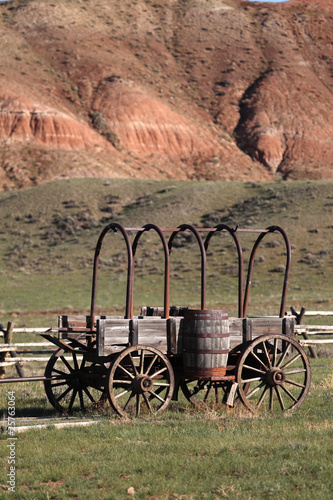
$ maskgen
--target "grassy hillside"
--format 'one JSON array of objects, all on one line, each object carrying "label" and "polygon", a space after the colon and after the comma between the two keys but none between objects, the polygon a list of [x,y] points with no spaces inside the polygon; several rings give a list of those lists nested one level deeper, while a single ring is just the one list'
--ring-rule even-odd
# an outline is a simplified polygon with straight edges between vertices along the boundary
[{"label": "grassy hillside", "polygon": [[[3,292],[0,299],[0,323],[15,318],[16,324],[29,324],[29,316],[49,316],[55,319],[58,313],[69,311],[89,312],[94,249],[98,236],[105,225],[112,221],[131,227],[154,223],[162,227],[174,227],[183,223],[211,227],[221,222],[242,228],[264,228],[270,225],[279,225],[287,231],[293,248],[292,268],[287,305],[304,306],[309,308],[326,309],[333,307],[333,182],[310,181],[286,183],[186,182],[87,179],[73,179],[59,181],[20,191],[0,192],[1,217],[0,224],[0,270]],[[278,314],[282,287],[285,256],[283,240],[280,235],[269,235],[258,250],[251,293],[249,314]],[[237,260],[234,245],[229,235],[219,235],[212,240],[208,257],[207,307],[227,307],[231,315],[237,313]],[[108,235],[102,248],[97,303],[103,313],[124,310],[125,300],[126,262],[123,240],[116,235]],[[137,312],[141,305],[163,305],[163,254],[157,236],[150,233],[142,238],[137,254],[135,281],[135,307]],[[200,302],[200,258],[196,243],[181,240],[171,254],[171,304],[197,306]],[[256,235],[240,232],[246,261]],[[45,326],[45,317],[39,321]]]}]

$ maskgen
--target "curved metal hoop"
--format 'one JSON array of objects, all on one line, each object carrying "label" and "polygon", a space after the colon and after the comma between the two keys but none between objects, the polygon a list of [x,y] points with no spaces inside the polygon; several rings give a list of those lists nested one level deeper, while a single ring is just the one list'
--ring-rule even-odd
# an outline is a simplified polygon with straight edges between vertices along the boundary
[{"label": "curved metal hoop", "polygon": [[143,233],[146,231],[154,230],[159,236],[161,240],[163,246],[165,267],[164,268],[164,318],[169,319],[169,301],[170,279],[170,262],[169,249],[168,244],[164,235],[161,229],[157,225],[151,224],[144,225],[142,230],[137,233],[133,242],[132,248],[133,256],[134,257],[136,252],[138,243]]},{"label": "curved metal hoop", "polygon": [[241,318],[243,317],[243,254],[241,245],[237,235],[236,236],[237,227],[234,229],[227,225],[223,224],[220,224],[214,227],[215,231],[208,234],[205,240],[204,245],[206,252],[209,245],[212,236],[218,232],[225,231],[229,232],[233,239],[236,245],[238,257],[238,317]]},{"label": "curved metal hoop", "polygon": [[178,233],[186,230],[190,230],[194,234],[199,245],[201,256],[201,308],[202,310],[206,309],[206,253],[204,245],[199,233],[195,227],[191,225],[187,224],[183,224],[177,227],[178,230],[174,231],[171,235],[168,242],[169,252],[171,252],[172,246],[175,239]]},{"label": "curved metal hoop", "polygon": [[269,226],[266,230],[259,235],[253,247],[249,261],[248,272],[245,291],[244,297],[244,301],[243,312],[245,318],[247,314],[248,303],[254,262],[254,261],[257,250],[260,243],[266,234],[278,231],[283,237],[285,242],[286,248],[286,267],[282,295],[279,315],[281,318],[284,316],[287,291],[288,287],[290,271],[291,259],[291,248],[289,239],[285,231],[281,227],[277,226]]},{"label": "curved metal hoop", "polygon": [[110,223],[104,228],[99,237],[95,250],[93,269],[92,294],[91,299],[90,326],[91,330],[95,328],[95,312],[97,289],[98,265],[101,248],[104,238],[109,231],[120,232],[125,240],[128,258],[127,277],[126,302],[125,319],[130,319],[133,315],[133,290],[134,268],[134,261],[131,243],[128,234],[124,227],[117,223]]}]

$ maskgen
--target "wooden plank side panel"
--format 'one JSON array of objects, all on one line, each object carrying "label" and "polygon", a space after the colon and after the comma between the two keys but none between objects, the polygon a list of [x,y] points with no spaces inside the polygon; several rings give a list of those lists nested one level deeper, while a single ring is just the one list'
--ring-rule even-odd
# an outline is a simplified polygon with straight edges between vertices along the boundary
[{"label": "wooden plank side panel", "polygon": [[159,318],[153,318],[137,319],[132,320],[124,319],[100,319],[97,323],[97,337],[98,355],[101,356],[117,351],[116,346],[121,345],[123,349],[128,345],[133,345],[138,344],[155,347],[159,349],[164,353],[168,353],[168,340],[167,335],[168,329],[167,320]]},{"label": "wooden plank side panel", "polygon": [[[113,318],[111,319],[97,319],[97,326],[96,336],[97,354],[99,356],[103,356],[112,352],[117,352],[125,348],[129,344],[130,324],[130,320],[124,319]],[[116,345],[120,347],[120,349],[115,349]]]},{"label": "wooden plank side panel", "polygon": [[285,318],[276,317],[240,318],[229,317],[230,344],[231,349],[244,342],[246,342],[256,338],[261,335],[268,334],[285,334],[294,338],[295,328],[295,321],[293,317],[283,317]]},{"label": "wooden plank side panel", "polygon": [[286,322],[285,320],[289,320],[288,324],[290,327],[293,322],[293,318],[268,317],[263,317],[261,318],[251,318],[252,322],[252,327],[253,335],[256,336],[266,334],[280,334],[284,333]]},{"label": "wooden plank side panel", "polygon": [[[178,355],[182,354],[182,342],[181,325],[182,317],[174,317],[167,320],[156,316],[145,316],[144,318],[140,317],[132,320],[116,317],[100,318],[97,322],[97,354],[101,356],[121,350],[127,345],[141,344],[158,348],[164,353]],[[230,317],[229,319],[230,347],[231,349],[249,340],[265,334],[279,334],[283,333],[287,335],[294,336],[294,318],[290,317],[281,318],[277,317],[243,318]]]},{"label": "wooden plank side panel", "polygon": [[138,320],[138,344],[140,344],[154,347],[160,350],[162,353],[167,354],[168,352],[168,321],[165,319],[157,317],[147,317],[143,320]]},{"label": "wooden plank side panel", "polygon": [[[268,334],[285,334],[289,336],[294,337],[294,328],[295,322],[294,318],[290,317],[286,317],[282,318],[278,317],[255,317],[251,318],[243,318],[242,323],[243,342],[256,338],[261,335]],[[236,327],[234,331],[236,331],[239,325],[236,321]]]}]

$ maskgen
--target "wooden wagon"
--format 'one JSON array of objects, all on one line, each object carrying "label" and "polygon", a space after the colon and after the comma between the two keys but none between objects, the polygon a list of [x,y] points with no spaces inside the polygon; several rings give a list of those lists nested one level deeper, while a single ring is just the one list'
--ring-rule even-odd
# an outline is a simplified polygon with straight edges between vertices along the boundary
[{"label": "wooden wagon", "polygon": [[[306,353],[295,339],[293,318],[284,315],[290,268],[291,251],[289,240],[284,230],[276,225],[263,230],[244,230],[221,224],[213,228],[198,228],[185,224],[173,229],[162,229],[150,223],[140,228],[127,228],[113,222],[104,228],[98,240],[95,251],[90,316],[59,316],[58,327],[42,335],[59,347],[46,366],[44,385],[49,400],[57,411],[69,412],[77,408],[84,410],[101,406],[108,400],[119,415],[125,417],[164,411],[172,399],[177,400],[180,389],[191,404],[227,404],[231,407],[240,400],[250,411],[279,409],[283,411],[298,408],[303,402],[309,390],[311,378],[311,369]],[[254,262],[257,249],[265,235],[277,231],[283,237],[286,248],[286,266],[279,317],[246,317]],[[238,317],[228,317],[227,310],[210,310],[206,308],[206,255],[211,238],[220,231],[227,231],[235,242],[238,258]],[[110,231],[120,233],[125,241],[127,253],[127,282],[125,316],[95,315],[99,257],[104,237]],[[201,309],[191,309],[187,307],[169,307],[170,253],[177,235],[185,231],[191,231],[198,244],[201,257]],[[140,315],[133,316],[133,299],[135,256],[141,236],[148,231],[156,231],[164,250],[164,305],[159,307],[142,306]],[[243,231],[253,231],[259,234],[251,251],[243,299],[243,254],[238,234]],[[136,235],[132,242],[128,236],[132,230]],[[167,241],[165,236],[167,232],[172,233]]]}]

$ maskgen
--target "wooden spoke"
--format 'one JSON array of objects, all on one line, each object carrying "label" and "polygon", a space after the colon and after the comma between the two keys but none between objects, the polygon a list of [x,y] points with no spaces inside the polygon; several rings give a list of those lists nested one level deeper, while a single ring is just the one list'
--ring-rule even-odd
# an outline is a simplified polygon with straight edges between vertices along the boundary
[{"label": "wooden spoke", "polygon": [[140,359],[140,366],[139,373],[142,374],[144,369],[144,358],[145,354],[144,353],[144,349],[141,350]]},{"label": "wooden spoke", "polygon": [[289,360],[286,364],[281,367],[281,369],[284,369],[288,367],[296,361],[300,359],[301,358],[301,354],[296,355],[293,359]]},{"label": "wooden spoke", "polygon": [[150,371],[152,368],[154,364],[157,359],[158,355],[155,355],[149,366],[145,372],[146,375],[149,375]]},{"label": "wooden spoke", "polygon": [[[166,386],[159,386],[152,392],[155,392],[157,394],[163,393],[163,390],[164,392]],[[151,401],[152,396],[149,398]],[[154,384],[153,385],[154,387]]]},{"label": "wooden spoke", "polygon": [[266,371],[269,369],[265,364],[253,351],[252,349],[250,352],[250,353],[255,359],[257,361],[264,367]]},{"label": "wooden spoke", "polygon": [[68,410],[71,411],[74,403],[77,391],[75,388],[72,393],[72,396],[70,402],[68,406]]},{"label": "wooden spoke", "polygon": [[52,385],[51,383],[52,387],[56,387],[63,386],[64,385],[64,381],[63,380],[57,383],[52,383]]},{"label": "wooden spoke", "polygon": [[131,399],[135,396],[135,394],[132,390],[131,393],[123,408],[123,409],[125,412],[127,408],[130,403]]},{"label": "wooden spoke", "polygon": [[149,399],[146,394],[147,393],[143,393],[143,397],[147,406],[149,412],[153,411],[152,410],[152,407],[151,407]]},{"label": "wooden spoke", "polygon": [[261,405],[264,400],[269,388],[266,385],[265,387],[256,406],[256,409],[258,409]]},{"label": "wooden spoke", "polygon": [[136,416],[139,417],[140,415],[140,394],[137,393],[136,396]]},{"label": "wooden spoke", "polygon": [[[69,363],[64,356],[62,356],[60,357],[64,364],[68,369],[70,373],[74,373],[75,371],[71,365]],[[74,355],[73,358],[74,359],[75,359]]]},{"label": "wooden spoke", "polygon": [[76,372],[79,368],[76,354],[74,351],[72,354],[74,365],[74,369]]},{"label": "wooden spoke", "polygon": [[280,367],[286,357],[288,353],[287,349],[286,351],[285,349],[282,353],[282,354],[279,360],[276,365],[277,368],[281,368]]},{"label": "wooden spoke", "polygon": [[83,388],[84,393],[88,396],[89,400],[93,403],[95,403],[95,399],[94,398],[87,387],[85,388]]},{"label": "wooden spoke", "polygon": [[274,388],[276,392],[282,411],[285,411],[285,408],[280,391],[279,387],[282,387],[280,386],[275,386]]},{"label": "wooden spoke", "polygon": [[[273,356],[272,363],[270,363],[270,369],[271,367],[276,365],[277,355],[277,343],[278,345],[277,339],[274,339],[274,345]],[[266,344],[265,342],[265,348],[267,354]],[[269,357],[268,358],[269,360]]]},{"label": "wooden spoke", "polygon": [[285,372],[285,375],[289,375],[302,373],[306,373],[306,369],[298,369],[296,370]]},{"label": "wooden spoke", "polygon": [[131,387],[130,389],[126,389],[120,393],[118,393],[115,395],[115,399],[117,399],[123,396],[124,395],[129,394],[127,393],[132,392],[132,391]]},{"label": "wooden spoke", "polygon": [[120,365],[119,368],[124,372],[132,379],[134,379],[135,378],[134,374],[130,373],[124,366]]},{"label": "wooden spoke", "polygon": [[290,379],[285,379],[285,383],[288,383],[297,387],[305,388],[305,384],[302,384],[297,382]]},{"label": "wooden spoke", "polygon": [[138,375],[138,372],[136,367],[131,353],[129,353],[129,357],[133,370],[133,372],[135,376]]},{"label": "wooden spoke", "polygon": [[272,366],[272,362],[274,366],[274,361],[276,358],[276,342],[274,342],[274,352],[273,359],[271,363],[271,361],[268,353],[266,343],[263,343],[263,347],[266,359],[268,363],[268,367],[271,368]]},{"label": "wooden spoke", "polygon": [[85,410],[85,408],[83,396],[83,391],[81,388],[78,390],[79,394],[80,405],[82,410]]},{"label": "wooden spoke", "polygon": [[265,383],[263,382],[249,392],[247,394],[247,398],[250,398],[255,394],[263,387],[265,387]]},{"label": "wooden spoke", "polygon": [[281,385],[282,390],[284,390],[284,391],[295,403],[297,402],[297,398],[283,385]]},{"label": "wooden spoke", "polygon": [[157,394],[157,392],[154,392],[150,390],[149,393],[155,398],[156,398],[163,403],[165,403],[165,399],[164,399]]},{"label": "wooden spoke", "polygon": [[[311,379],[311,368],[306,353],[297,341],[285,335],[279,334],[268,334],[256,338],[251,343],[246,345],[238,360],[236,370],[236,380],[241,401],[250,411],[284,411],[296,409],[303,403],[309,390]],[[269,391],[269,398],[265,397]],[[247,387],[246,392],[243,387]]]},{"label": "wooden spoke", "polygon": [[259,373],[264,374],[267,372],[262,370],[261,370],[257,368],[249,366],[249,365],[244,364],[244,366],[243,364],[244,368],[247,368],[251,370]]},{"label": "wooden spoke", "polygon": [[269,411],[273,411],[273,387],[269,387],[270,394],[269,403]]},{"label": "wooden spoke", "polygon": [[243,383],[249,383],[251,382],[263,380],[262,379],[261,377],[255,377],[253,378],[247,379],[243,379]]},{"label": "wooden spoke", "polygon": [[163,368],[157,372],[156,372],[150,377],[153,379],[159,376],[160,374],[164,373],[167,369],[167,367],[165,367]]},{"label": "wooden spoke", "polygon": [[174,391],[174,375],[172,367],[167,357],[154,347],[140,346],[133,346],[126,349],[119,354],[111,365],[108,375],[107,387],[109,400],[114,410],[122,417],[137,417],[146,413],[155,413],[160,412],[166,409],[170,402]]},{"label": "wooden spoke", "polygon": [[54,368],[53,367],[53,372],[58,374],[61,375],[67,375],[69,374],[61,370]]},{"label": "wooden spoke", "polygon": [[73,389],[70,385],[70,387],[66,387],[68,388],[56,398],[57,402],[58,402],[62,399],[71,391],[75,392],[74,391]]}]

